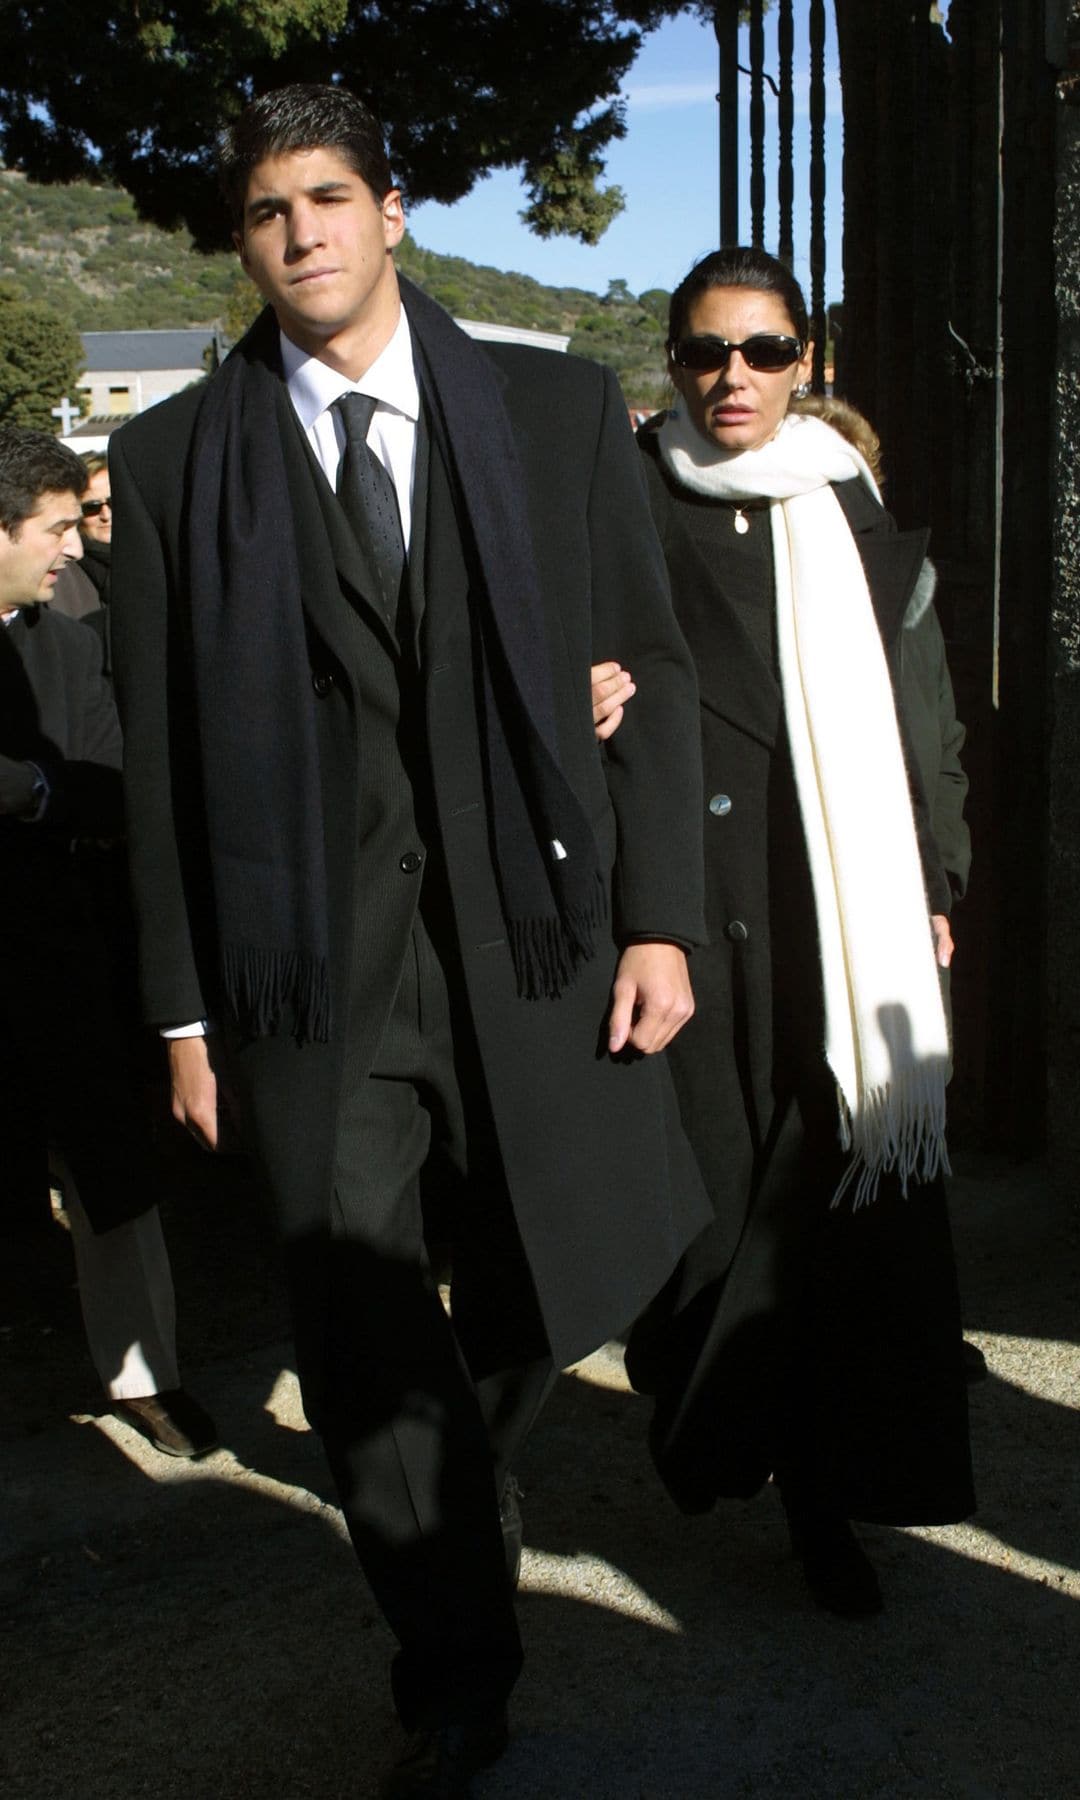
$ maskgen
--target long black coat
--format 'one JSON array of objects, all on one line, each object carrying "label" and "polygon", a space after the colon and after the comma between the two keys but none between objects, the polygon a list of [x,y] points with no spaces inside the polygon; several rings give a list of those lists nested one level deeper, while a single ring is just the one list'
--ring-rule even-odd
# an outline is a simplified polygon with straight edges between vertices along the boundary
[{"label": "long black coat", "polygon": [[[699,1178],[680,1130],[667,1068],[656,1058],[614,1063],[601,1048],[619,942],[643,934],[696,942],[703,936],[696,703],[692,665],[671,613],[667,584],[618,387],[607,373],[587,363],[513,347],[491,347],[522,464],[549,642],[562,763],[612,867],[612,936],[559,1002],[519,1000],[506,944],[480,753],[468,580],[448,484],[433,477],[419,536],[427,601],[420,649],[434,805],[472,1013],[513,1204],[555,1359],[571,1360],[623,1325],[658,1288],[708,1213]],[[169,1024],[213,1014],[217,977],[214,914],[208,888],[183,568],[191,435],[201,396],[196,389],[145,414],[112,439],[114,652],[124,724],[132,867],[143,937],[143,983],[150,1020]],[[353,1079],[365,1060],[340,1032],[354,978],[354,923],[371,888],[354,848],[359,734],[334,596],[368,604],[354,546],[333,538],[283,400],[281,419],[308,631],[325,816],[335,1033],[326,1047],[269,1039],[245,1047],[237,1065],[284,1236],[296,1239],[326,1228],[344,1056]],[[592,730],[589,663],[615,653],[630,659],[649,697],[609,755],[602,755]]]},{"label": "long black coat", "polygon": [[[697,1013],[671,1051],[681,1108],[717,1217],[631,1339],[629,1364],[635,1383],[659,1395],[651,1440],[660,1471],[680,1505],[698,1511],[723,1494],[751,1494],[788,1455],[807,1461],[826,1502],[846,1515],[912,1523],[960,1517],[972,1508],[957,1299],[943,1192],[922,1190],[907,1202],[886,1182],[872,1207],[828,1211],[840,1170],[834,1085],[826,1069],[814,905],[776,675],[726,588],[722,555],[706,559],[686,522],[691,500],[667,480],[647,432],[641,438],[653,513],[665,548],[677,615],[694,655],[701,689],[708,947],[693,958]],[[859,482],[835,487],[858,546],[895,681],[900,625],[926,551],[926,532],[901,533]],[[947,911],[949,896],[920,791],[915,809],[931,911]],[[762,513],[751,529],[769,531]]]},{"label": "long black coat", "polygon": [[72,852],[73,839],[117,839],[122,832],[121,747],[118,717],[102,668],[101,641],[82,624],[41,607],[29,607],[0,633],[0,752],[39,765],[49,784],[48,803],[38,821],[0,820],[0,877],[8,926],[0,938],[0,1103],[13,1115],[11,1123],[40,1152],[42,1181],[47,1140],[65,1154],[93,1228],[103,1231],[144,1212],[155,1201],[147,1128],[136,1098],[128,1038],[121,1015],[120,976],[103,936],[84,862]]},{"label": "long black coat", "polygon": [[969,783],[959,757],[967,735],[957,716],[944,639],[931,597],[922,578],[907,609],[900,639],[901,697],[915,759],[930,807],[932,828],[954,901],[965,897],[971,865],[971,838],[963,813]]}]

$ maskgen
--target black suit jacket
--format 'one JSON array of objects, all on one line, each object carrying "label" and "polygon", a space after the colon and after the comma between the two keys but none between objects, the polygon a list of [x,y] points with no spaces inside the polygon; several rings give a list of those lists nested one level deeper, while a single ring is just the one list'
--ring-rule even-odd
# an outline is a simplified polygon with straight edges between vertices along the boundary
[{"label": "black suit jacket", "polygon": [[64,1151],[93,1228],[103,1231],[144,1212],[154,1199],[148,1136],[130,1070],[130,1047],[120,1012],[120,975],[107,945],[85,866],[72,850],[73,839],[119,838],[122,830],[121,747],[118,717],[102,668],[101,640],[82,624],[41,607],[29,607],[0,633],[0,752],[39,765],[49,784],[49,798],[40,819],[0,819],[0,887],[4,896],[6,928],[0,936],[0,1102],[8,1117],[7,1128],[39,1151],[42,1189],[46,1143]]},{"label": "black suit jacket", "polygon": [[120,727],[112,695],[103,674],[101,641],[89,628],[42,605],[23,608],[2,635],[0,747],[7,755],[37,762],[49,776],[50,796],[44,818],[49,830],[65,830],[68,836],[113,836],[122,830]]},{"label": "black suit jacket", "polygon": [[[695,942],[703,938],[698,735],[694,674],[673,614],[624,406],[613,376],[591,364],[515,347],[491,347],[523,468],[547,627],[562,764],[590,819],[611,875],[612,933],[571,991],[556,1003],[519,1000],[505,937],[480,749],[469,576],[449,480],[434,453],[426,506],[416,524],[410,559],[423,590],[419,632],[427,769],[423,782],[448,875],[454,927],[513,1203],[556,1359],[571,1360],[626,1323],[659,1285],[708,1212],[697,1174],[679,1129],[662,1060],[613,1061],[600,1049],[621,941],[639,933]],[[189,446],[200,397],[197,389],[145,414],[112,438],[114,653],[125,732],[134,884],[142,921],[144,984],[150,1019],[168,1023],[213,1012],[216,984],[215,908],[208,886],[184,570]],[[349,678],[348,611],[328,603],[342,594],[364,607],[373,588],[353,540],[329,515],[283,390],[280,417],[300,562],[323,785],[336,1033],[325,1047],[266,1040],[243,1049],[240,1072],[284,1232],[293,1238],[326,1227],[340,1080],[364,1061],[343,1037],[341,997],[354,988],[357,917],[381,933],[386,871],[365,868],[355,829],[364,731]],[[635,672],[641,698],[606,754],[593,735],[589,664],[616,654]]]}]

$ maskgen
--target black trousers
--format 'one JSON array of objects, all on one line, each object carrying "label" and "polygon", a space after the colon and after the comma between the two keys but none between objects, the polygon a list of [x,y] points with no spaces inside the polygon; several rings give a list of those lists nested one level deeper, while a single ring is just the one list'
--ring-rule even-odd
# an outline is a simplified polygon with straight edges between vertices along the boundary
[{"label": "black trousers", "polygon": [[[552,1364],[532,1284],[514,1223],[462,993],[418,914],[394,1005],[371,1074],[345,1089],[338,1140],[332,1223],[315,1281],[309,1258],[294,1258],[294,1305],[299,1366],[307,1416],[322,1436],[358,1557],[400,1646],[392,1671],[395,1702],[406,1729],[467,1719],[505,1700],[521,1668],[521,1649],[505,1562],[498,1501],[507,1467],[552,1383]],[[450,1259],[452,1324],[438,1296],[440,1256]]]},{"label": "black trousers", "polygon": [[6,1156],[2,1192],[20,1193],[15,1178],[28,1182],[34,1209],[44,1208],[47,1191],[47,1145],[63,1149],[94,1231],[103,1232],[143,1214],[157,1199],[160,1179],[134,1053],[135,1046],[123,1005],[120,970],[102,922],[91,912],[90,897],[71,852],[61,849],[16,863],[9,845],[0,858],[0,887],[15,923],[0,945],[0,1130],[15,1152]]}]

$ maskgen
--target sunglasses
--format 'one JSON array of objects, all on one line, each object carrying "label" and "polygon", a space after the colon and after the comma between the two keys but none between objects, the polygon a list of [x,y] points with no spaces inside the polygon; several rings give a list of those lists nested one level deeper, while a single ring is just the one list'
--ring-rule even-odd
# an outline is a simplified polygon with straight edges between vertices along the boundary
[{"label": "sunglasses", "polygon": [[706,334],[680,339],[670,346],[671,360],[680,368],[701,372],[721,371],[725,369],[733,353],[739,351],[747,365],[754,371],[778,372],[793,366],[804,355],[804,344],[798,339],[787,335],[763,333],[754,335],[740,343],[734,343],[720,337]]},{"label": "sunglasses", "polygon": [[99,515],[103,509],[107,507],[111,508],[111,496],[105,496],[104,498],[88,500],[81,503],[81,510],[83,518],[95,517]]}]

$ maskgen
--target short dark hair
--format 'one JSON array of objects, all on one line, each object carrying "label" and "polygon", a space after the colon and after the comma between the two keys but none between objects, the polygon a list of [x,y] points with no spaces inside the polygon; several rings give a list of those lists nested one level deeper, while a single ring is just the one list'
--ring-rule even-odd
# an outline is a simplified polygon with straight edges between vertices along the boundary
[{"label": "short dark hair", "polygon": [[87,487],[86,469],[77,454],[47,432],[28,428],[0,427],[0,525],[11,537],[35,510],[43,494],[71,492],[80,497]]},{"label": "short dark hair", "polygon": [[717,287],[740,287],[775,295],[785,307],[797,336],[805,346],[809,338],[809,324],[805,300],[798,282],[784,263],[758,247],[728,246],[714,251],[695,264],[672,294],[669,307],[668,344],[675,344],[684,334],[691,305],[700,294]]},{"label": "short dark hair", "polygon": [[253,169],[265,158],[320,148],[335,150],[380,200],[393,185],[382,125],[359,98],[344,88],[327,84],[295,83],[265,93],[250,103],[233,125],[224,131],[218,141],[218,170],[221,186],[235,227],[241,227],[248,186]]}]

